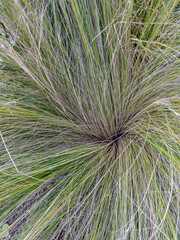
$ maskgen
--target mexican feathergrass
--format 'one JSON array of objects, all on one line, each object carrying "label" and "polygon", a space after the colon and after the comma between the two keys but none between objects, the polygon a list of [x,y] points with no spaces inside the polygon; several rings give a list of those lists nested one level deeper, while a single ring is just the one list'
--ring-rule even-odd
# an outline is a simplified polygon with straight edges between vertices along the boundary
[{"label": "mexican feathergrass", "polygon": [[0,239],[25,240],[81,239],[94,240],[159,240],[163,239],[178,240],[180,221],[179,187],[180,173],[180,47],[180,3],[176,0],[39,0],[0,0],[0,7],[0,178]]}]

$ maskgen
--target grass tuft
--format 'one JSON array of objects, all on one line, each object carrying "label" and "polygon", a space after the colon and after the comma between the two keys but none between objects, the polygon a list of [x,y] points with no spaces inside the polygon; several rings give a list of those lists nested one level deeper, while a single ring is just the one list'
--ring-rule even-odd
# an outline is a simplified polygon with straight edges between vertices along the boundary
[{"label": "grass tuft", "polygon": [[134,0],[130,1],[118,0],[50,0],[1,0],[0,7],[0,179],[0,239],[27,240],[80,239],[95,240],[129,240],[180,239],[179,223],[180,136],[180,5],[178,0]]}]

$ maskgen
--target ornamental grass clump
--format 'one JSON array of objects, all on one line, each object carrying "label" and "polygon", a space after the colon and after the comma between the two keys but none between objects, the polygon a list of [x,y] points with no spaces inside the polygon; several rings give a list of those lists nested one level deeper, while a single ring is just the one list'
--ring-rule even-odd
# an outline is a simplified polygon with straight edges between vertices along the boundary
[{"label": "ornamental grass clump", "polygon": [[178,0],[128,0],[37,0],[1,0],[0,7],[0,174],[0,239],[25,240],[51,240],[55,239],[92,240],[154,240],[161,239],[178,240],[179,236],[180,217],[179,192],[180,166],[180,5]]}]

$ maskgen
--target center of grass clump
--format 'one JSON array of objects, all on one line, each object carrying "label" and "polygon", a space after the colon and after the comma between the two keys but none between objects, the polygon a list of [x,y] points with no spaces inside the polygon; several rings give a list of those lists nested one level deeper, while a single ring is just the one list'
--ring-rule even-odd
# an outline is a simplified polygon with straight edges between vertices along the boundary
[{"label": "center of grass clump", "polygon": [[121,131],[117,131],[112,137],[112,144],[116,145],[117,146],[119,141],[124,137],[126,136],[124,135],[128,134],[124,131],[120,130]]},{"label": "center of grass clump", "polygon": [[128,132],[126,130],[120,129],[119,130],[115,130],[113,134],[110,134],[107,136],[102,135],[102,137],[94,137],[97,139],[98,143],[105,143],[109,145],[109,147],[116,146],[114,147],[118,147],[119,143],[120,145],[121,140],[122,140],[127,136]]}]

